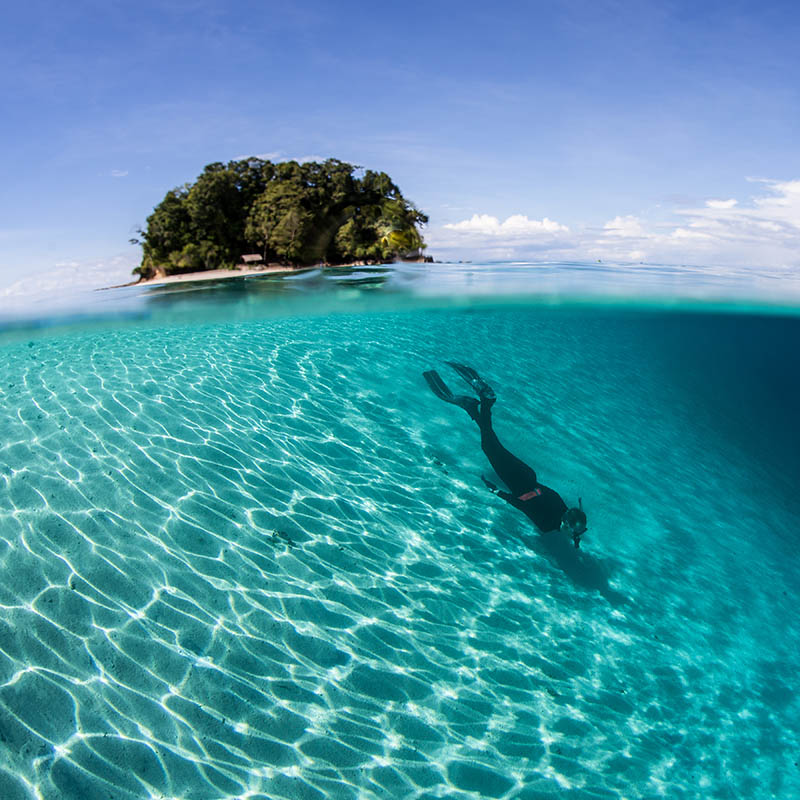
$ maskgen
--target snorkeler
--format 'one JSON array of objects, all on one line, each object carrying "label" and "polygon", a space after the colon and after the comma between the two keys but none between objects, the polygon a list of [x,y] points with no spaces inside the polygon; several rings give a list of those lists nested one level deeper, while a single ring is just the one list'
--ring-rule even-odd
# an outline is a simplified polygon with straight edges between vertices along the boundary
[{"label": "snorkeler", "polygon": [[463,379],[470,385],[480,398],[453,394],[435,370],[423,372],[423,376],[436,396],[444,401],[462,407],[478,425],[481,433],[481,447],[495,471],[511,491],[502,491],[482,475],[483,481],[491,491],[524,513],[542,533],[560,530],[571,534],[575,548],[579,548],[581,538],[587,529],[586,518],[580,498],[578,507],[569,508],[557,492],[539,482],[534,470],[508,451],[500,442],[492,426],[491,409],[496,400],[496,395],[489,385],[470,367],[454,362],[446,362]]}]

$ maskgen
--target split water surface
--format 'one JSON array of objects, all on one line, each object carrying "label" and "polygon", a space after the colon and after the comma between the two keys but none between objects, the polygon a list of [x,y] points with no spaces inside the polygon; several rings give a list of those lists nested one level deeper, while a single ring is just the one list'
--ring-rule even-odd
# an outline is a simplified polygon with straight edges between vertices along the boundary
[{"label": "split water surface", "polygon": [[[7,320],[0,350],[0,798],[520,798],[790,798],[800,794],[800,704],[795,690],[800,654],[797,623],[800,444],[797,419],[800,301],[763,302],[742,278],[735,293],[719,276],[693,278],[689,270],[633,271],[622,282],[646,292],[603,292],[609,279],[592,265],[429,266],[292,276],[155,290],[128,289],[73,317]],[[487,491],[480,476],[489,472],[476,427],[462,410],[431,395],[420,373],[434,367],[460,392],[446,359],[478,368],[499,395],[493,418],[501,440],[572,504],[580,497],[590,524],[580,551],[559,534],[539,535],[524,516]],[[679,280],[704,291],[676,296]]]}]

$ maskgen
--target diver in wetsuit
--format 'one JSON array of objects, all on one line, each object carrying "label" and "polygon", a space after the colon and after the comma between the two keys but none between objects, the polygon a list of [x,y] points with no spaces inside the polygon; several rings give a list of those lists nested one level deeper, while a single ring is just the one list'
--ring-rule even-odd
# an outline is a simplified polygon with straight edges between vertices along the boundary
[{"label": "diver in wetsuit", "polygon": [[491,410],[496,400],[495,392],[472,368],[455,362],[446,362],[472,387],[481,400],[463,395],[453,395],[436,370],[428,371],[423,374],[431,390],[442,400],[462,407],[478,425],[481,433],[481,447],[498,476],[504,481],[510,491],[503,491],[482,476],[484,482],[491,491],[524,513],[542,533],[558,530],[567,532],[571,535],[575,548],[579,548],[581,538],[587,529],[586,518],[579,498],[579,507],[569,508],[557,492],[539,482],[533,469],[511,453],[501,444],[492,426]]}]

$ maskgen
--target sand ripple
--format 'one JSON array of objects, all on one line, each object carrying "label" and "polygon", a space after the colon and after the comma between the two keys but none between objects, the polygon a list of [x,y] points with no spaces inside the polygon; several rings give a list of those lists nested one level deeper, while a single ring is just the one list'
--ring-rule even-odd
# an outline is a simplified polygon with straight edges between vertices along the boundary
[{"label": "sand ripple", "polygon": [[[576,327],[543,312],[361,316],[78,335],[0,349],[0,798],[435,798],[790,797],[797,789],[798,709],[791,683],[798,659],[786,579],[774,555],[750,541],[758,510],[740,502],[747,477],[707,424],[677,392],[659,399],[667,410],[658,426],[647,425],[640,411],[663,383],[663,372],[622,329],[601,318]],[[539,466],[540,476],[595,509],[592,533],[582,554],[530,535],[524,520],[486,494],[477,476],[486,469],[467,418],[425,392],[420,369],[459,355],[489,368],[499,383],[498,430]],[[712,536],[701,550],[686,533],[711,502],[724,512],[730,495],[738,499],[722,543]],[[676,513],[650,488],[666,473],[688,488]],[[523,380],[515,351],[539,352]],[[596,379],[567,387],[575,371]],[[604,385],[592,368],[605,363]]]}]

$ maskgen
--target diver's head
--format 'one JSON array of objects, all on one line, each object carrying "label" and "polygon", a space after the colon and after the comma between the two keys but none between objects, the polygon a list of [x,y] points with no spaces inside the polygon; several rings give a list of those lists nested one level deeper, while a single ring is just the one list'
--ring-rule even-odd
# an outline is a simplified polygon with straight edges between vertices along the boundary
[{"label": "diver's head", "polygon": [[573,540],[575,548],[579,548],[581,538],[587,529],[587,519],[585,514],[582,509],[582,502],[579,498],[579,508],[570,508],[563,514],[561,522],[560,529],[570,534]]}]

